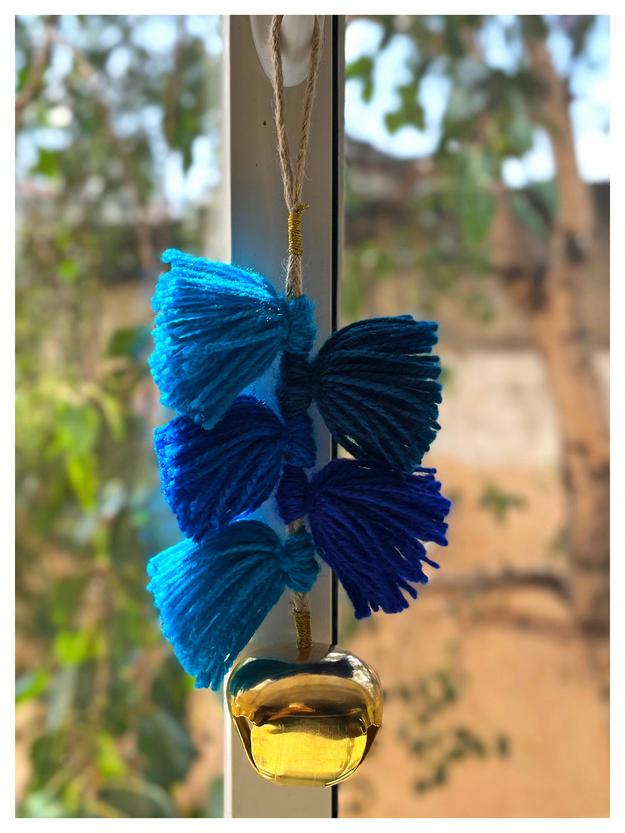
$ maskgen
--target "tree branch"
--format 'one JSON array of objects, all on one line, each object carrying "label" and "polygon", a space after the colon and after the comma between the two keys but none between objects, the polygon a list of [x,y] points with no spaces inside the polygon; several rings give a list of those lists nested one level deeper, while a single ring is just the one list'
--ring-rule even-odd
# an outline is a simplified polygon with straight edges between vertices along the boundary
[{"label": "tree branch", "polygon": [[143,269],[147,272],[151,272],[156,266],[151,230],[145,215],[145,207],[142,200],[140,182],[134,163],[123,142],[115,131],[110,110],[102,95],[102,82],[101,75],[81,50],[55,31],[53,35],[53,40],[64,45],[72,51],[78,71],[88,85],[110,141],[114,148],[123,166],[126,177],[126,184],[132,193],[136,208],[135,234],[137,241],[138,256]]},{"label": "tree branch", "polygon": [[444,573],[434,578],[429,586],[428,592],[435,590],[441,592],[487,592],[503,589],[518,589],[531,588],[544,589],[554,593],[564,600],[569,599],[568,582],[564,573],[545,568],[530,568],[506,566],[495,569],[480,569],[473,571]]},{"label": "tree branch", "polygon": [[569,94],[566,82],[558,76],[544,37],[534,37],[526,33],[525,43],[533,71],[540,83],[543,92],[537,103],[537,117],[544,125],[551,139],[555,160],[555,174],[559,195],[559,207],[556,222],[577,251],[579,257],[586,257],[591,243],[594,224],[594,213],[588,185],[581,178],[577,161],[573,128],[569,112]]},{"label": "tree branch", "polygon": [[26,108],[39,92],[41,88],[45,71],[49,64],[54,36],[56,16],[45,16],[44,21],[44,33],[42,41],[34,56],[27,82],[15,101],[15,127],[16,131],[20,128],[24,112]]},{"label": "tree branch", "polygon": [[177,32],[173,55],[173,65],[165,86],[163,113],[163,131],[170,144],[174,144],[175,123],[177,116],[177,109],[181,83],[181,59],[185,42],[184,16],[178,16],[177,25]]}]

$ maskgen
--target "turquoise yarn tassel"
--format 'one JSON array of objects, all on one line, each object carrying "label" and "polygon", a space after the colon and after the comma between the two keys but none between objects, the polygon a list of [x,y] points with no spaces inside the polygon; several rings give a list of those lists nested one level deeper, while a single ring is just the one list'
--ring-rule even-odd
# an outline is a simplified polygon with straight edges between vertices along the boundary
[{"label": "turquoise yarn tassel", "polygon": [[186,540],[153,557],[148,564],[149,590],[160,613],[162,633],[171,644],[179,661],[187,673],[195,677],[195,686],[217,690],[230,667],[287,587],[297,592],[309,592],[320,570],[310,535],[302,529],[282,543],[275,532],[262,522],[249,520],[236,522],[214,537],[199,545]]},{"label": "turquoise yarn tassel", "polygon": [[238,393],[268,369],[282,349],[305,356],[311,348],[315,333],[311,302],[304,296],[289,300],[278,294],[264,277],[235,266],[204,260],[170,248],[163,255],[161,260],[171,268],[160,276],[153,299],[155,313],[154,350],[149,361],[154,379],[161,392],[161,402],[181,414],[185,414],[205,428],[211,428],[224,414]]},{"label": "turquoise yarn tassel", "polygon": [[[437,342],[436,322],[418,321],[408,315],[358,321],[340,330],[327,340],[312,363],[312,395],[328,428],[338,443],[357,459],[382,462],[408,472],[414,469],[428,450],[438,431],[438,405],[441,401],[440,366],[438,357],[431,355],[432,346]],[[296,380],[291,369],[291,388]],[[306,388],[305,378],[301,384]]]}]

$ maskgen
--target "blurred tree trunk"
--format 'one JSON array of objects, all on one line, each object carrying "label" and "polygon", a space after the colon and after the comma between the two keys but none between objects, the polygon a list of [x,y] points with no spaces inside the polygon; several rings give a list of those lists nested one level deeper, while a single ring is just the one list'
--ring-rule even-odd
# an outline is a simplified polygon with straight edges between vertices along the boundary
[{"label": "blurred tree trunk", "polygon": [[556,73],[544,38],[527,35],[526,42],[533,73],[542,89],[537,116],[549,132],[555,158],[558,207],[542,264],[529,268],[518,237],[518,223],[514,220],[501,185],[496,196],[498,205],[497,218],[493,226],[493,258],[508,279],[507,286],[528,312],[536,344],[544,360],[561,427],[565,491],[567,496],[566,545],[569,561],[571,601],[579,624],[588,632],[603,634],[609,629],[609,441],[608,428],[590,348],[583,327],[580,306],[580,273],[588,257],[593,235],[594,215],[590,190],[581,178],[577,164],[566,83]]},{"label": "blurred tree trunk", "polygon": [[[491,262],[515,301],[527,312],[535,345],[543,358],[559,420],[562,443],[563,480],[566,496],[565,544],[568,558],[565,594],[571,602],[578,622],[585,632],[605,636],[609,626],[609,435],[602,397],[581,315],[580,286],[590,248],[594,221],[591,191],[578,174],[565,85],[555,74],[543,42],[532,49],[537,51],[545,93],[542,114],[553,141],[560,209],[553,221],[547,247],[523,226],[513,211],[504,184],[499,180],[493,190],[496,207],[490,231]],[[404,196],[394,195],[375,212],[354,212],[348,233],[354,243],[370,237],[383,238],[386,223],[411,222],[409,214],[400,217],[399,212]],[[530,569],[524,574],[490,576],[492,587],[530,585],[560,588],[560,575],[537,576]],[[412,175],[380,152],[367,148],[370,166],[390,177],[413,181],[420,176],[416,162]],[[353,142],[347,146],[350,158],[365,168],[358,156],[363,151]]]},{"label": "blurred tree trunk", "polygon": [[[542,94],[536,98],[536,121],[543,124],[550,135],[555,159],[558,206],[546,245],[522,225],[512,209],[504,183],[499,179],[493,187],[495,210],[490,232],[492,266],[514,298],[527,313],[536,346],[543,358],[560,424],[566,509],[565,545],[568,557],[566,593],[572,604],[578,624],[589,634],[607,635],[609,625],[609,434],[598,378],[592,363],[592,351],[585,335],[580,306],[580,284],[590,251],[594,229],[594,212],[591,190],[580,177],[569,110],[569,93],[566,82],[557,75],[545,41],[546,31],[535,18],[525,17],[524,21],[526,54]],[[430,176],[412,159],[412,176],[405,165],[370,148],[364,150],[353,142],[347,146],[348,157],[366,173],[370,167],[409,188],[418,179]],[[367,214],[351,230],[357,239],[380,234],[381,219]],[[473,126],[475,140],[487,143],[491,116],[487,108]],[[483,61],[473,30],[465,32],[464,48],[478,61]],[[406,200],[394,189],[380,212],[394,218],[395,207]],[[536,577],[528,573],[528,584],[535,583]],[[520,584],[522,576],[515,576],[514,586]]]}]

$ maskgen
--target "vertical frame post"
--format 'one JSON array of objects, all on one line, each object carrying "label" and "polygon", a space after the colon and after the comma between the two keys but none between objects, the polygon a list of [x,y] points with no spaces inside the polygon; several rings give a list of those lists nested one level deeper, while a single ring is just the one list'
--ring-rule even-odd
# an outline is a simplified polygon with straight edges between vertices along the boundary
[{"label": "vertical frame post", "polygon": [[[226,81],[226,174],[230,211],[230,256],[233,263],[256,270],[282,289],[287,248],[287,212],[283,198],[274,125],[271,82],[262,67],[253,40],[250,16],[232,16],[227,19],[225,71]],[[315,303],[318,334],[317,349],[336,327],[339,271],[342,242],[342,177],[344,56],[344,20],[342,16],[324,16],[323,43],[303,199],[310,205],[303,218],[303,266],[305,290]],[[224,810],[226,817],[243,818],[272,817],[331,817],[336,815],[337,789],[276,786],[260,778],[248,763],[225,708]],[[337,641],[336,583],[330,570],[325,566],[310,596],[312,612],[312,634],[315,641],[331,644]],[[292,638],[293,628],[289,606],[289,594],[285,594],[260,628],[247,650]],[[297,147],[304,83],[285,89],[286,116],[291,147]],[[318,468],[335,456],[335,446],[317,414],[314,414]],[[256,388],[258,394],[274,403],[275,369]],[[262,515],[283,534],[284,526],[270,507]]]}]

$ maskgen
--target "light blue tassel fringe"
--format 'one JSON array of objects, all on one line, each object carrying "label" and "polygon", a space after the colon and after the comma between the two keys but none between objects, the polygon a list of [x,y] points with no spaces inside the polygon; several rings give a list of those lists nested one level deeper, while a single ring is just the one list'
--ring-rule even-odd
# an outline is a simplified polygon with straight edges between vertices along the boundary
[{"label": "light blue tassel fringe", "polygon": [[310,534],[302,529],[282,543],[275,532],[262,522],[250,520],[236,522],[201,545],[186,540],[153,557],[148,564],[149,590],[160,613],[162,630],[187,673],[195,677],[195,687],[210,687],[216,691],[233,663],[287,587],[297,592],[308,592],[316,580],[319,568]]},{"label": "light blue tassel fringe", "polygon": [[238,267],[194,257],[170,248],[161,258],[171,268],[160,276],[153,299],[153,308],[157,314],[153,334],[155,347],[149,361],[154,379],[161,392],[161,402],[181,414],[186,415],[206,428],[211,428],[224,414],[238,393],[267,370],[278,354],[284,349],[305,355],[311,348],[315,332],[311,302],[304,296],[288,301],[276,292],[268,281],[261,276]]}]

